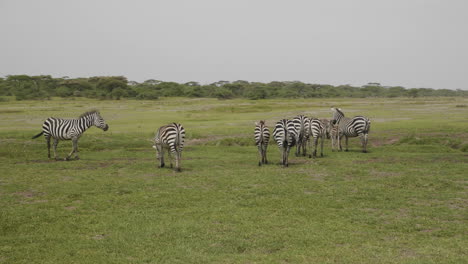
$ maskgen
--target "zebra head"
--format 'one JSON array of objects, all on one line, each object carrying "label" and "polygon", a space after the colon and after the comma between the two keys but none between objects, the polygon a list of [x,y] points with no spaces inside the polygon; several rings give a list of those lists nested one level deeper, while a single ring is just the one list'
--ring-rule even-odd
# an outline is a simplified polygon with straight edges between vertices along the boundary
[{"label": "zebra head", "polygon": [[332,125],[334,125],[338,123],[340,119],[344,117],[344,113],[342,112],[340,108],[336,108],[335,107],[331,108],[331,109],[333,113],[333,116],[331,120],[330,121]]},{"label": "zebra head", "polygon": [[101,130],[106,131],[110,128],[109,127],[106,123],[104,119],[103,119],[98,111],[93,111],[90,116],[93,120],[93,125],[97,127],[103,129]]}]

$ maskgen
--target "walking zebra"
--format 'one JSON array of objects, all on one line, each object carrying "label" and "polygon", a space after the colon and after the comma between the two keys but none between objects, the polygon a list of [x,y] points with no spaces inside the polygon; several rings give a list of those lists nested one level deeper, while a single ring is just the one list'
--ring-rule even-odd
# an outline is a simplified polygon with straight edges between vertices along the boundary
[{"label": "walking zebra", "polygon": [[[329,132],[328,134],[329,129],[328,129],[330,121],[325,119],[321,119],[312,118],[310,121],[309,126],[310,136],[313,138],[314,142],[313,141],[314,148],[313,153],[311,149],[312,156],[311,154],[309,154],[309,158],[318,156],[317,155],[317,150],[318,140],[320,137],[321,143],[321,157],[323,157],[323,146],[325,137],[329,138]],[[310,145],[310,148],[312,148],[312,145]]]},{"label": "walking zebra", "polygon": [[292,120],[293,123],[297,132],[297,136],[296,140],[297,144],[295,156],[300,156],[301,152],[301,148],[302,150],[302,155],[306,157],[307,141],[308,143],[309,133],[309,122],[310,122],[309,118],[303,115],[299,115]]},{"label": "walking zebra", "polygon": [[156,156],[159,161],[159,167],[161,168],[165,166],[164,159],[164,150],[167,149],[170,161],[171,169],[173,167],[171,154],[174,155],[176,163],[175,170],[179,172],[181,171],[180,164],[181,154],[184,144],[185,135],[185,131],[181,124],[176,123],[172,123],[159,128],[155,135],[153,148],[155,148],[157,152],[157,156]]},{"label": "walking zebra", "polygon": [[281,163],[284,167],[288,167],[288,157],[290,150],[296,143],[297,135],[298,133],[292,121],[286,119],[282,119],[276,123],[273,133],[273,136],[280,150],[281,154]]},{"label": "walking zebra", "polygon": [[87,129],[93,125],[105,131],[107,131],[109,127],[100,115],[99,111],[94,110],[82,114],[78,119],[63,119],[50,117],[44,122],[42,127],[43,131],[31,138],[35,139],[44,134],[47,143],[48,153],[48,158],[50,158],[50,138],[54,139],[53,149],[54,153],[54,159],[58,160],[56,150],[59,140],[72,140],[72,150],[64,160],[69,160],[73,153],[75,155],[75,159],[79,159],[78,152],[78,141],[81,136]]},{"label": "walking zebra", "polygon": [[338,125],[338,143],[341,151],[341,137],[344,136],[346,141],[346,147],[345,151],[348,151],[348,137],[355,137],[359,136],[361,140],[362,152],[367,153],[368,134],[370,130],[370,120],[363,116],[356,116],[352,118],[346,118],[343,112],[338,108],[331,108],[333,115],[332,123]]},{"label": "walking zebra", "polygon": [[259,153],[260,157],[260,160],[258,164],[260,167],[262,164],[266,164],[268,163],[267,158],[267,147],[269,142],[270,134],[269,128],[266,125],[264,120],[259,120],[261,121],[254,123],[256,124],[254,134],[255,138],[255,142],[258,148]]}]

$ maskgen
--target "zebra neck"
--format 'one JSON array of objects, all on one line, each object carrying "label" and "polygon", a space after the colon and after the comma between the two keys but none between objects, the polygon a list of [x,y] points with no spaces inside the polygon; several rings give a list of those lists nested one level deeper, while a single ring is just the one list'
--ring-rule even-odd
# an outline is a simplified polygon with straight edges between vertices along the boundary
[{"label": "zebra neck", "polygon": [[83,130],[84,131],[91,127],[93,124],[93,118],[89,117],[90,116],[86,116],[84,117],[83,117],[79,119],[79,123],[81,124],[80,126]]}]

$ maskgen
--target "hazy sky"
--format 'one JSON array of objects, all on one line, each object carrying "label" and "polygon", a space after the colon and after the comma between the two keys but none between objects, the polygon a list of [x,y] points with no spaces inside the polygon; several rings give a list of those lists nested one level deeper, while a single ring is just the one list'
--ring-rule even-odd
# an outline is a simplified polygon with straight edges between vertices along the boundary
[{"label": "hazy sky", "polygon": [[383,85],[401,85],[408,88],[416,87],[468,89],[468,1],[464,0],[286,0],[199,0],[185,1],[171,0],[163,1],[79,0],[75,1],[57,0],[0,0],[0,76],[17,74],[83,77],[110,75],[124,75],[130,80],[141,81],[152,79],[181,82],[194,81],[209,83],[220,80],[275,81],[301,81],[310,83],[362,85],[371,82],[379,82]]}]

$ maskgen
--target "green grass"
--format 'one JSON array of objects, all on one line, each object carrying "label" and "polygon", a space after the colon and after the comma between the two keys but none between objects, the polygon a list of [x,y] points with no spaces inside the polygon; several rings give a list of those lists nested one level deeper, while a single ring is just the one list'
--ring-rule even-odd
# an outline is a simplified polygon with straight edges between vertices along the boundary
[{"label": "green grass", "polygon": [[[467,261],[468,147],[468,108],[459,106],[468,104],[467,98],[263,100],[259,101],[169,98],[156,101],[100,101],[87,99],[40,101],[0,102],[0,263],[339,263],[462,263]],[[275,121],[300,114],[331,118],[331,106],[340,106],[348,116],[367,115],[372,122],[368,154],[359,152],[358,138],[350,139],[350,152],[331,152],[330,141],[326,142],[325,157],[314,159],[291,156],[289,168],[279,167],[280,153],[273,142],[268,149],[269,165],[257,167],[257,151],[252,138],[255,120],[266,119],[272,130]],[[30,139],[41,130],[42,122],[49,116],[74,117],[92,108],[99,109],[111,128],[106,132],[92,127],[79,141],[81,161],[48,161],[44,138]],[[173,121],[182,123],[187,130],[187,143],[183,153],[182,172],[177,173],[168,168],[158,169],[151,140],[157,127]],[[58,150],[61,158],[71,150],[71,142],[61,141]]]}]

